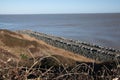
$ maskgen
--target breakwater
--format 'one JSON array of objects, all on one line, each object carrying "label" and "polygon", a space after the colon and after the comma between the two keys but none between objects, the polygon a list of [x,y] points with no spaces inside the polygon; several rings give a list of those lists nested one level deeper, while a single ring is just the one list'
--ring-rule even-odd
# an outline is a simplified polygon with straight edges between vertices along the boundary
[{"label": "breakwater", "polygon": [[63,37],[57,37],[50,35],[49,35],[42,33],[32,31],[28,30],[24,30],[22,31],[17,31],[17,32],[30,35],[31,36],[36,38],[37,39],[42,40],[48,44],[52,45],[53,46],[67,50],[75,53],[78,54],[82,55],[86,57],[94,59],[100,61],[108,61],[113,60],[117,58],[118,59],[120,59],[120,51],[118,50],[113,49],[111,48],[107,48],[91,44],[90,44],[76,40],[61,38]]}]

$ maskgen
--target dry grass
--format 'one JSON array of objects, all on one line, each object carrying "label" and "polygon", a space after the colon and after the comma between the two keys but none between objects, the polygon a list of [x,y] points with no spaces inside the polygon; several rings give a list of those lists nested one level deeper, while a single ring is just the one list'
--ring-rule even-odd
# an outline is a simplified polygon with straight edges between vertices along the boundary
[{"label": "dry grass", "polygon": [[[0,72],[1,79],[18,80],[29,80],[27,79],[36,80],[113,80],[115,78],[119,78],[116,80],[119,80],[120,78],[120,67],[117,66],[120,64],[116,64],[116,61],[109,62],[96,64],[97,63],[87,63],[77,62],[72,66],[64,66],[58,58],[54,56],[45,56],[47,57],[35,58],[35,61],[31,64],[32,65],[28,67],[26,66],[19,66],[21,65],[12,67],[11,68],[8,64],[6,67],[2,68],[2,70]],[[113,65],[111,67],[111,64],[115,64]]]},{"label": "dry grass", "polygon": [[24,35],[13,32],[6,30],[0,30],[0,48],[1,48],[8,51],[9,52],[18,57],[19,57],[20,54],[25,54],[29,56],[30,56],[28,49],[29,50],[30,50],[34,56],[34,57],[41,56],[55,55],[59,55],[64,57],[73,59],[78,61],[93,62],[94,60],[87,58],[83,56],[77,55],[71,52],[63,50],[64,49],[60,49],[47,44],[44,42],[31,37],[27,35]]},{"label": "dry grass", "polygon": [[105,62],[103,63],[99,63],[94,60],[87,58],[83,56],[78,55],[68,51],[51,46],[42,41],[34,39],[29,36],[16,33],[6,30],[0,30],[0,79],[3,80],[25,80],[29,79],[40,80],[81,80],[111,80],[114,78],[119,78],[120,72],[120,61],[116,59],[116,61]]}]

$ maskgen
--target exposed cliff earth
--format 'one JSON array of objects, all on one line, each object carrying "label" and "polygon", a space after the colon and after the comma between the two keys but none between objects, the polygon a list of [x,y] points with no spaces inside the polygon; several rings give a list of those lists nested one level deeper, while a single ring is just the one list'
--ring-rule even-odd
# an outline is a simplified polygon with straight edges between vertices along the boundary
[{"label": "exposed cliff earth", "polygon": [[[36,32],[28,31],[23,34],[20,34],[24,31],[14,32],[7,30],[0,30],[0,79],[4,80],[22,80],[29,79],[48,80],[62,80],[60,79],[69,80],[76,80],[74,79],[81,80],[85,79],[88,80],[96,80],[101,79],[99,80],[111,79],[109,80],[116,78],[118,79],[120,74],[120,65],[119,56],[115,56],[117,55],[112,52],[117,52],[118,55],[119,53],[120,52],[115,50],[109,49],[108,51],[113,53],[112,54],[110,53],[112,59],[108,59],[106,58],[110,56],[105,55],[107,62],[104,59],[104,62],[102,62],[98,59],[94,58],[86,56],[88,54],[85,50],[86,54],[85,55],[81,55],[84,53],[78,51],[82,49],[80,48],[76,49],[75,46],[67,41],[65,42],[70,43],[66,45],[71,47],[66,47],[66,48],[62,45],[60,44],[64,41],[63,40],[62,38],[59,38],[59,40],[55,40],[57,38],[53,37],[49,37],[47,40],[53,44],[53,46],[48,43],[45,38],[48,38],[46,34],[42,35],[42,40],[38,33],[37,32],[38,36],[37,37]],[[93,55],[93,57],[96,57],[94,54],[97,55],[97,53],[93,53]],[[58,49],[58,45],[61,45],[60,49],[59,47]],[[79,54],[75,54],[75,52],[79,52]],[[52,41],[54,40],[55,41],[57,41],[53,43]],[[58,41],[61,40],[61,43]],[[31,35],[32,33],[32,37],[30,37]],[[34,34],[36,35],[33,36],[33,33]],[[91,56],[92,52],[91,52],[90,56]],[[87,46],[86,44],[85,48],[86,50],[86,45]],[[53,39],[53,40],[51,40],[49,39]],[[94,51],[94,49],[91,50]],[[106,49],[104,50],[107,51]]]}]

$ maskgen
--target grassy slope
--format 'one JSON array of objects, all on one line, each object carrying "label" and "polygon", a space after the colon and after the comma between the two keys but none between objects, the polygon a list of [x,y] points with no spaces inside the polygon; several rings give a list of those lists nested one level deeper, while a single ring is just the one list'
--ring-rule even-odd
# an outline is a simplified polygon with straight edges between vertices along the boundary
[{"label": "grassy slope", "polygon": [[[49,45],[42,41],[34,39],[34,38],[27,36],[29,35],[24,35],[13,32],[6,30],[0,30],[0,49],[3,50],[5,50],[2,52],[1,50],[0,53],[1,51],[1,55],[4,54],[4,51],[6,51],[9,55],[5,55],[3,56],[8,58],[6,58],[6,60],[4,59],[5,62],[6,61],[10,58],[14,58],[15,60],[19,60],[21,58],[21,54],[25,54],[24,55],[28,57],[26,58],[35,57],[49,56],[53,55],[64,56],[60,58],[59,58],[63,63],[67,63],[70,64],[75,61],[90,62],[94,61],[94,60],[78,55],[71,53],[73,52],[66,51],[62,49],[57,48]],[[0,57],[1,61],[3,57],[2,56]],[[70,61],[66,59],[69,59],[67,58],[71,59]]]},{"label": "grassy slope", "polygon": [[[78,80],[101,80],[106,80],[106,79],[110,80],[116,77],[118,78],[119,73],[120,75],[120,67],[119,62],[113,62],[97,63],[95,60],[90,59],[83,56],[78,55],[68,51],[51,46],[42,41],[38,40],[27,35],[20,34],[6,30],[0,30],[0,79],[9,79],[16,80],[23,79],[23,80],[29,77],[30,80],[30,76],[32,80],[35,76],[39,80],[46,80],[46,78],[47,76],[49,80],[51,80],[55,78],[55,80],[62,80],[60,79],[70,80],[74,79],[74,78]],[[27,68],[25,67],[26,65],[28,69],[24,69],[21,67],[23,67]],[[96,62],[96,63],[93,64],[93,62]],[[57,66],[58,67],[53,67],[53,66]],[[39,70],[36,69],[39,68]],[[37,77],[42,77],[40,78]]]}]

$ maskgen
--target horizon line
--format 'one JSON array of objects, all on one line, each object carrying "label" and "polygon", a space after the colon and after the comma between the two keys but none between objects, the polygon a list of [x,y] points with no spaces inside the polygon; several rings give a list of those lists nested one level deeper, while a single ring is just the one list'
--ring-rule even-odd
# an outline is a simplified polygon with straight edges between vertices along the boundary
[{"label": "horizon line", "polygon": [[46,14],[120,14],[120,12],[101,12],[97,13],[99,12],[95,13],[94,12],[92,13],[17,13],[13,14],[15,13],[10,13],[0,14],[1,15],[33,15]]}]

